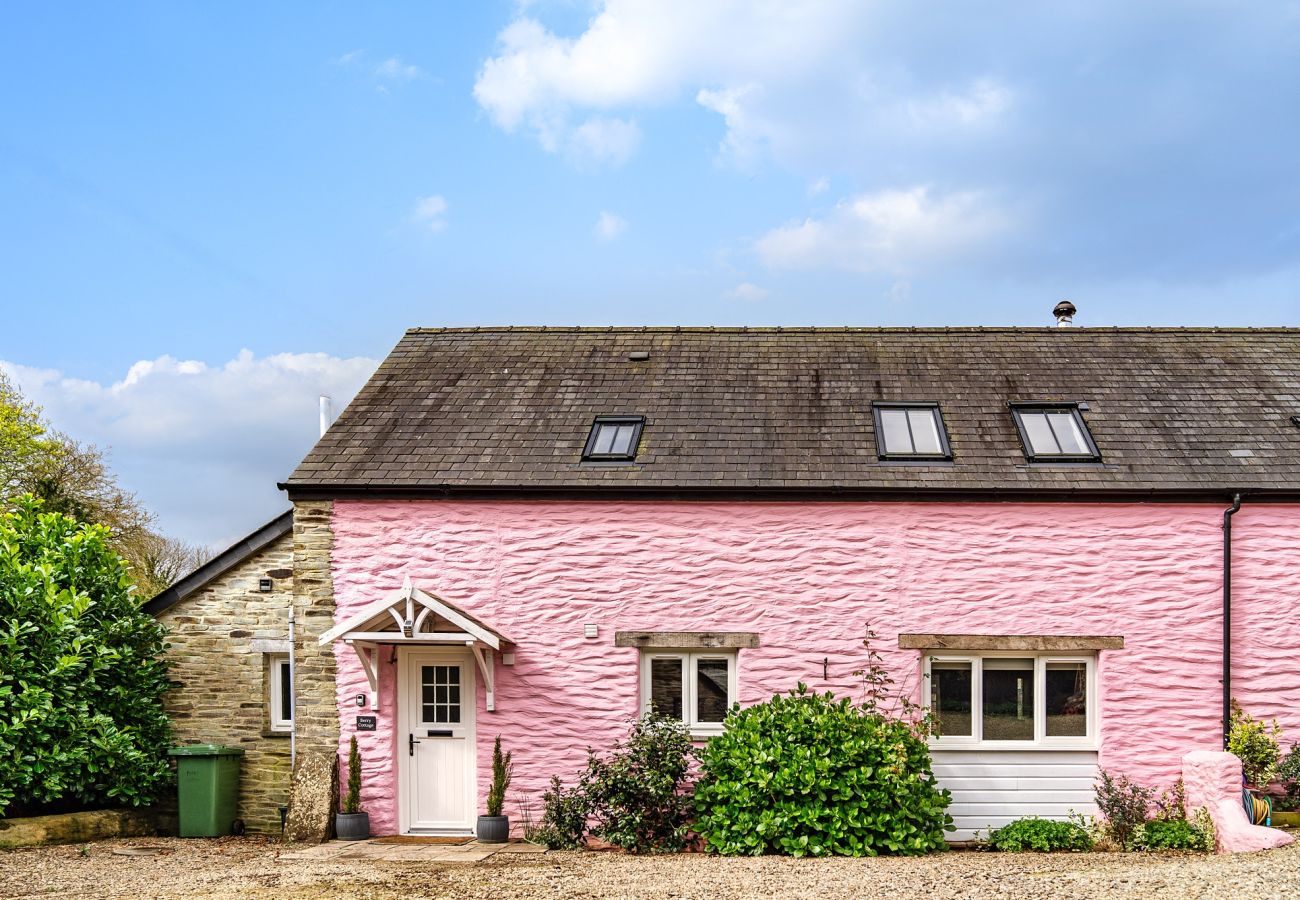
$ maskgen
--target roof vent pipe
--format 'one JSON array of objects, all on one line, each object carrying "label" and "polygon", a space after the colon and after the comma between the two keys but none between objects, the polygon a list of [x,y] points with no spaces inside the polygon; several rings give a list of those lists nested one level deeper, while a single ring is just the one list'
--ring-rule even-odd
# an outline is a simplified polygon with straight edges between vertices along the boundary
[{"label": "roof vent pipe", "polygon": [[319,395],[319,421],[320,437],[324,436],[332,421],[332,402],[330,396],[326,395]]},{"label": "roof vent pipe", "polygon": [[1075,305],[1067,300],[1063,300],[1057,303],[1053,310],[1053,314],[1056,319],[1058,327],[1067,327],[1073,325],[1073,317],[1077,311]]}]

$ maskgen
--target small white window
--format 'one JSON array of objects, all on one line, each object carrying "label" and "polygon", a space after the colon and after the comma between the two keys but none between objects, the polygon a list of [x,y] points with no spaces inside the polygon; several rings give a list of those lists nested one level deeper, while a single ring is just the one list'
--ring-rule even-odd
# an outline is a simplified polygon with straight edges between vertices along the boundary
[{"label": "small white window", "polygon": [[582,457],[584,461],[635,461],[641,434],[645,421],[643,416],[597,416],[593,424]]},{"label": "small white window", "polygon": [[873,403],[878,455],[883,460],[950,460],[952,455],[939,406],[935,403],[878,402]]},{"label": "small white window", "polygon": [[1093,656],[1069,657],[1008,652],[1001,654],[927,656],[925,663],[928,688],[926,703],[934,717],[936,729],[934,741],[936,747],[981,747],[1013,749],[1039,746],[1091,748],[1095,746],[1096,698]]},{"label": "small white window", "polygon": [[293,720],[293,694],[290,673],[290,667],[288,655],[269,655],[268,664],[269,696],[269,713],[270,727],[272,731],[285,732],[292,730]]},{"label": "small white window", "polygon": [[646,651],[642,656],[641,679],[641,707],[643,712],[653,709],[664,716],[681,720],[689,726],[693,735],[704,736],[720,733],[726,714],[737,698],[737,680],[736,655],[734,651],[703,650],[671,651]]},{"label": "small white window", "polygon": [[1039,404],[1012,404],[1012,413],[1030,462],[1054,461],[1085,462],[1100,460],[1100,455],[1083,420],[1078,404],[1045,405]]}]

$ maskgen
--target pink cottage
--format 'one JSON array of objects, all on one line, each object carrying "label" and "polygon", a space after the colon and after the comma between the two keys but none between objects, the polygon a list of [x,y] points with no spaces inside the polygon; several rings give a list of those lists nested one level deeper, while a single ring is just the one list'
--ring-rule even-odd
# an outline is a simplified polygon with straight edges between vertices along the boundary
[{"label": "pink cottage", "polygon": [[[275,538],[292,547],[296,639],[276,646],[295,662],[271,675],[266,697],[279,708],[300,752],[343,752],[355,734],[363,756],[363,800],[376,834],[470,834],[483,807],[495,737],[515,753],[516,775],[507,810],[518,824],[520,796],[539,797],[553,773],[571,780],[590,746],[607,747],[649,703],[684,720],[702,741],[720,730],[727,707],[759,701],[797,685],[854,696],[869,626],[898,684],[937,712],[943,733],[932,741],[936,775],[952,792],[958,840],[1021,816],[1090,812],[1098,767],[1161,786],[1175,781],[1184,753],[1221,748],[1228,698],[1300,735],[1300,329],[1087,329],[484,328],[410,330],[286,483],[295,521]],[[184,589],[160,601],[184,609]]]}]

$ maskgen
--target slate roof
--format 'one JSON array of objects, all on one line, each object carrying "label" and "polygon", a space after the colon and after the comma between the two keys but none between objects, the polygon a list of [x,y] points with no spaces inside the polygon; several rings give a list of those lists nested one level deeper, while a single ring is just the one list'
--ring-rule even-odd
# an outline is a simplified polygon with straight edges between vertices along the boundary
[{"label": "slate roof", "polygon": [[[1006,495],[1144,493],[1203,495],[1217,492],[1300,493],[1300,384],[1300,329],[1107,329],[1071,328],[818,329],[702,328],[506,328],[410,330],[284,485],[292,497],[472,493],[585,494],[830,493],[859,494],[991,492]],[[1084,401],[1090,407],[1083,415],[1102,454],[1101,464],[1028,463],[1007,406],[1012,401]],[[871,406],[873,400],[939,401],[954,456],[952,463],[889,463],[878,460]],[[595,415],[642,414],[647,420],[636,464],[585,464],[579,460]],[[649,351],[648,361],[628,361],[633,351]]]}]

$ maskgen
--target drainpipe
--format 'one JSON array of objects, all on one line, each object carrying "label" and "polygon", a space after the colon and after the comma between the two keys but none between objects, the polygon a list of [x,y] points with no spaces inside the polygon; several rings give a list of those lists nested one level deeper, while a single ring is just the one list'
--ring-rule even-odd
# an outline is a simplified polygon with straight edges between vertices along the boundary
[{"label": "drainpipe", "polygon": [[290,706],[291,715],[290,720],[290,738],[291,764],[290,770],[292,774],[296,761],[296,723],[298,715],[296,700],[295,624],[294,610],[291,602],[288,612],[288,628],[289,650],[288,654]]},{"label": "drainpipe", "polygon": [[1233,494],[1232,505],[1223,513],[1223,627],[1222,650],[1222,683],[1223,687],[1222,716],[1223,746],[1227,748],[1231,723],[1232,694],[1231,689],[1231,538],[1232,516],[1239,511],[1242,501],[1241,493]]}]

